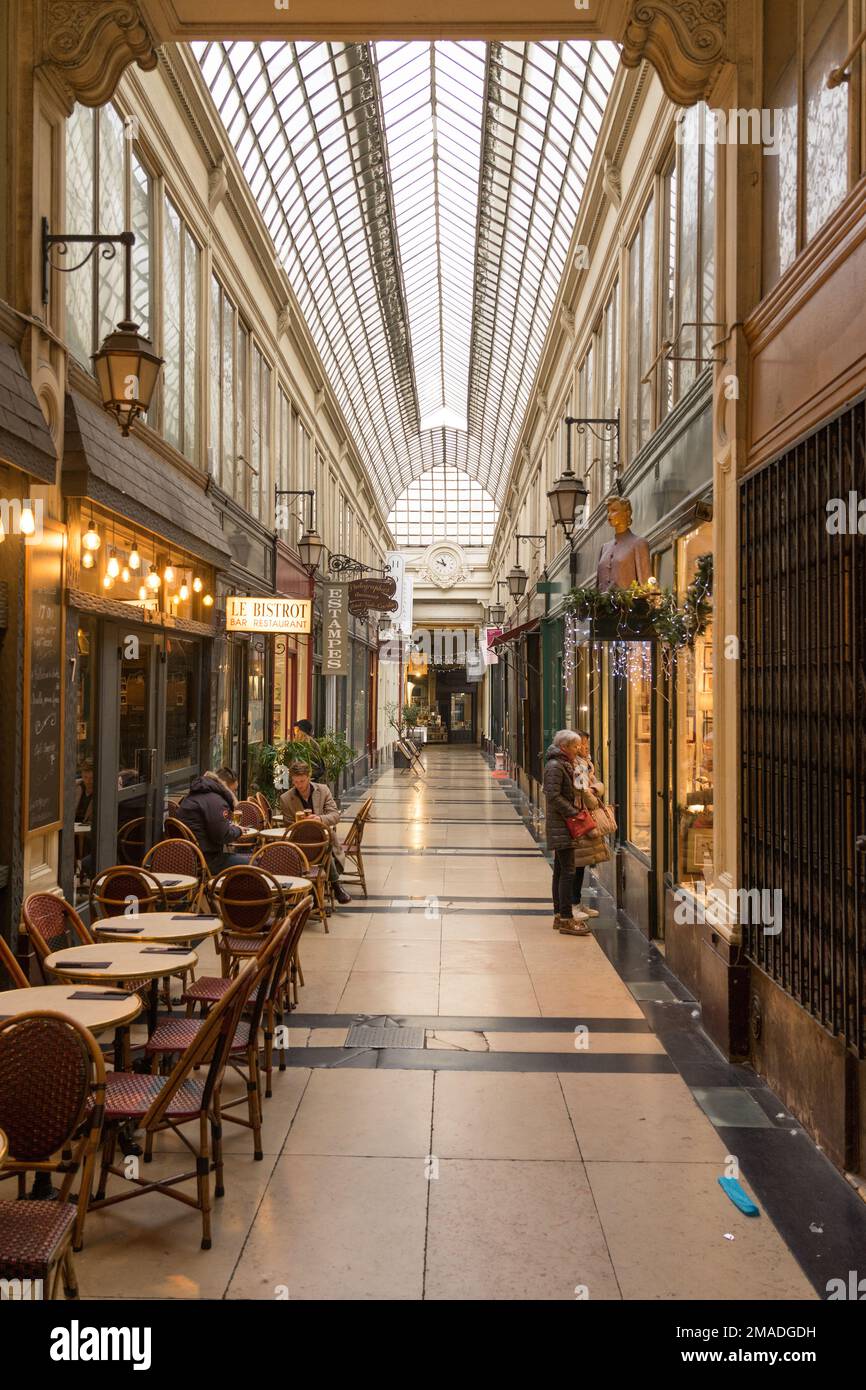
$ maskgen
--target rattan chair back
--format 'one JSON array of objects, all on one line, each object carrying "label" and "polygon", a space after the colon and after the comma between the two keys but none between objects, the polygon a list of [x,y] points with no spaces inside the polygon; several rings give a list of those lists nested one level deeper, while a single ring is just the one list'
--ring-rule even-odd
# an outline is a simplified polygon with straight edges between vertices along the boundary
[{"label": "rattan chair back", "polygon": [[310,863],[300,846],[282,839],[266,844],[253,855],[250,863],[276,875],[306,876],[310,867]]},{"label": "rattan chair back", "polygon": [[140,866],[145,852],[145,836],[146,832],[145,821],[143,817],[139,817],[125,823],[119,827],[117,837],[117,847],[118,863]]},{"label": "rattan chair back", "polygon": [[284,916],[285,902],[283,891],[271,873],[251,864],[232,866],[219,871],[206,885],[206,894],[211,905],[221,918],[225,927],[237,933],[258,934],[266,931],[276,917]]},{"label": "rattan chair back", "polygon": [[[9,1146],[8,1166],[21,1170],[33,1164],[46,1165],[67,1172],[69,1157],[52,1162],[53,1156],[70,1146],[86,1121],[89,1129],[86,1134],[94,1149],[102,1126],[105,1084],[104,1060],[91,1032],[74,1020],[54,1012],[23,1014],[0,1023],[0,1126],[7,1135]],[[61,1200],[65,1200],[78,1164],[76,1160],[64,1183]]]},{"label": "rattan chair back", "polygon": [[46,957],[56,951],[80,945],[93,944],[94,937],[72,906],[62,898],[48,892],[38,892],[28,896],[23,905],[23,921],[36,952],[41,974],[45,978],[42,963]]},{"label": "rattan chair back", "polygon": [[260,830],[265,828],[265,816],[255,800],[242,800],[237,803],[236,809],[240,825],[247,829]]},{"label": "rattan chair back", "polygon": [[287,840],[292,843],[300,845],[310,864],[316,865],[321,863],[327,859],[330,849],[330,835],[327,827],[319,823],[302,820],[294,823],[289,829]]},{"label": "rattan chair back", "polygon": [[182,874],[194,877],[203,885],[210,873],[203,855],[197,844],[188,840],[179,838],[162,840],[152,847],[144,857],[142,867],[157,872]]},{"label": "rattan chair back", "polygon": [[177,838],[189,841],[197,845],[198,843],[193,832],[184,822],[173,815],[166,815],[164,822],[164,838]]},{"label": "rattan chair back", "polygon": [[252,794],[252,798],[258,806],[261,811],[264,818],[265,827],[269,827],[272,822],[272,809],[268,800],[264,793],[259,790]]},{"label": "rattan chair back", "polygon": [[125,865],[115,865],[99,872],[91,882],[89,898],[92,919],[166,910],[166,897],[161,884],[145,868]]}]

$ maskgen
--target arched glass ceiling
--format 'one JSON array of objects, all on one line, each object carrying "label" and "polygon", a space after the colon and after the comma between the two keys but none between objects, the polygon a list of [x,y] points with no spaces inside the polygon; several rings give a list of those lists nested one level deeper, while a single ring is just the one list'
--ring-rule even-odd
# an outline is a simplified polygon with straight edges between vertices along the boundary
[{"label": "arched glass ceiling", "polygon": [[618,55],[613,43],[454,43],[302,44],[200,43],[192,47],[273,240],[385,510],[426,469],[440,463],[462,468],[500,502],[555,299]]},{"label": "arched glass ceiling", "polygon": [[387,522],[399,546],[426,546],[434,541],[447,539],[465,546],[489,547],[492,539],[499,510],[494,500],[481,486],[464,472],[450,465],[438,464],[414,480],[397,500]]}]

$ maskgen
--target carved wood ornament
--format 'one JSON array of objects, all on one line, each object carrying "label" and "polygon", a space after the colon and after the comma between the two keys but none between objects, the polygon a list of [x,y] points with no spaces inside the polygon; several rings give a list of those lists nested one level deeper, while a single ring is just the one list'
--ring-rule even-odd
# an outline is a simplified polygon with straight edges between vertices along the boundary
[{"label": "carved wood ornament", "polygon": [[624,34],[621,58],[624,66],[634,68],[643,60],[648,61],[658,73],[666,95],[674,102],[686,106],[708,96],[719,72],[727,57],[727,20],[728,0],[636,0],[631,6]]},{"label": "carved wood ornament", "polygon": [[100,106],[110,99],[125,68],[134,61],[146,71],[157,67],[157,51],[137,5],[128,0],[42,0],[41,60],[36,70],[49,81],[69,114],[76,102],[89,106]]}]

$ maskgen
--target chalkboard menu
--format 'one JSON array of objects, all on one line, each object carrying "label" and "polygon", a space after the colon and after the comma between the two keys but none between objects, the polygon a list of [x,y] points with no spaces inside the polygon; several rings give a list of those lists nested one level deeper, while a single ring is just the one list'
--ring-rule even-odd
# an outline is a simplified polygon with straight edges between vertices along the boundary
[{"label": "chalkboard menu", "polygon": [[25,828],[28,832],[52,830],[62,822],[62,772],[63,750],[62,705],[63,671],[63,533],[46,528],[40,541],[26,547],[27,565],[27,631],[25,655]]}]

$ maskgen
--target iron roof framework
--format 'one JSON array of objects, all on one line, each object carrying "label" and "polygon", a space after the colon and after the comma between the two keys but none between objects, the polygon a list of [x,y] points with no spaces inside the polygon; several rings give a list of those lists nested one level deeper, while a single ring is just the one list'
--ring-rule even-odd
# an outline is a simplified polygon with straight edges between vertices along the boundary
[{"label": "iron roof framework", "polygon": [[585,182],[618,58],[615,44],[553,41],[541,43],[201,43],[193,46],[201,71],[259,207],[386,513],[424,471],[442,464],[463,469],[500,503],[563,271]]}]

